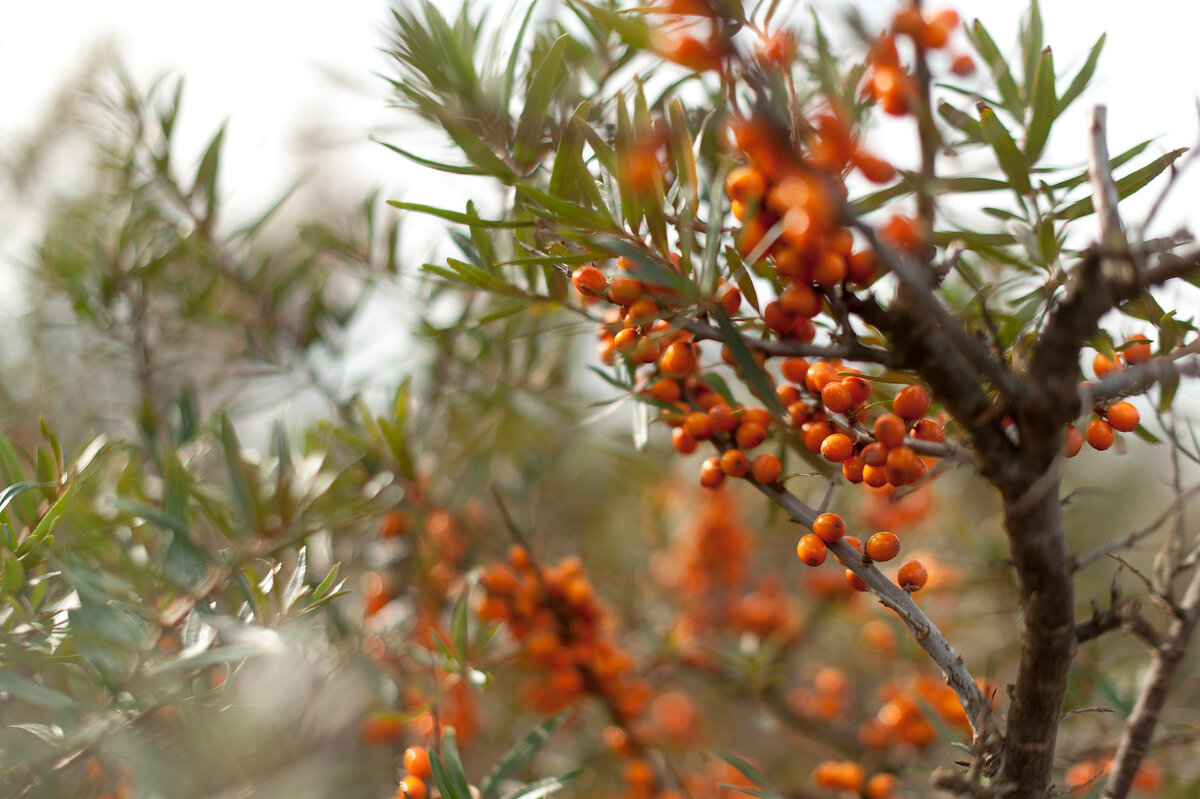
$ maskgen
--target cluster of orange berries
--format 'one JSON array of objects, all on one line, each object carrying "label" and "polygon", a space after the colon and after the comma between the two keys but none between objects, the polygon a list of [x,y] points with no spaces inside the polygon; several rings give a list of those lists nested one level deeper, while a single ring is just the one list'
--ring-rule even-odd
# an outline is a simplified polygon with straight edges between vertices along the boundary
[{"label": "cluster of orange berries", "polygon": [[[1083,793],[1102,783],[1105,776],[1111,768],[1112,756],[1107,756],[1099,759],[1081,761],[1068,768],[1064,776],[1065,789],[1071,793]],[[1133,791],[1157,794],[1162,788],[1163,777],[1161,769],[1156,763],[1144,761],[1134,776]]]},{"label": "cluster of orange berries", "polygon": [[396,793],[397,799],[427,799],[430,793],[428,783],[433,774],[428,749],[423,746],[415,746],[407,748],[403,754],[405,774],[400,780]]},{"label": "cluster of orange berries", "polygon": [[[797,555],[804,564],[811,567],[821,566],[827,558],[828,544],[841,540],[850,544],[854,550],[862,554],[865,561],[886,562],[895,558],[900,552],[900,540],[893,532],[877,532],[869,538],[865,545],[856,537],[845,535],[846,527],[844,520],[836,513],[823,513],[816,517],[812,525],[813,532],[802,536],[797,543]],[[928,580],[928,570],[919,560],[911,560],[904,563],[898,571],[896,581],[901,588],[911,593],[924,587]],[[867,591],[870,587],[848,567],[845,572],[846,581],[857,591]]]},{"label": "cluster of orange berries", "polygon": [[[970,728],[966,713],[952,688],[930,677],[919,676],[905,685],[894,682],[887,682],[879,688],[879,695],[883,702],[875,716],[862,724],[859,729],[859,740],[868,749],[882,749],[893,746],[906,746],[920,748],[933,744],[938,738],[937,728],[927,714],[930,710],[943,722],[968,733]],[[980,687],[986,696],[995,690],[993,686],[981,680]]]},{"label": "cluster of orange berries", "polygon": [[883,772],[874,774],[867,780],[865,770],[859,763],[852,761],[824,761],[816,766],[812,774],[812,781],[819,787],[842,791],[852,791],[867,799],[893,799],[899,780],[895,775]]},{"label": "cluster of orange berries", "polygon": [[[882,35],[874,42],[869,55],[871,67],[863,93],[877,102],[887,114],[901,116],[909,113],[917,92],[916,80],[902,67],[895,36],[902,35],[910,38],[915,46],[922,50],[937,50],[946,46],[952,33],[960,24],[959,14],[952,10],[945,10],[927,18],[916,8],[911,6],[902,10],[894,17],[890,32]],[[959,76],[970,75],[976,69],[970,55],[961,54],[954,57],[950,65],[950,71]]]},{"label": "cluster of orange berries", "polygon": [[525,548],[515,545],[509,549],[507,562],[490,565],[483,571],[480,582],[486,593],[476,612],[484,620],[503,621],[520,646],[522,658],[551,671],[548,679],[539,682],[530,698],[541,710],[556,711],[590,694],[602,698],[619,720],[632,720],[643,713],[652,694],[649,685],[635,675],[633,656],[616,643],[611,615],[597,600],[579,557],[568,556],[554,566],[536,566]]},{"label": "cluster of orange berries", "polygon": [[[1087,424],[1084,433],[1073,425],[1068,426],[1064,441],[1064,455],[1069,458],[1078,454],[1085,440],[1094,449],[1101,451],[1109,449],[1115,442],[1117,432],[1133,432],[1140,423],[1140,413],[1132,403],[1125,401],[1116,401],[1096,410],[1096,415]],[[1120,371],[1124,366],[1143,363],[1151,357],[1151,346],[1144,335],[1138,334],[1129,338],[1114,359],[1099,351],[1094,358],[1092,365],[1096,378],[1100,379]]]}]

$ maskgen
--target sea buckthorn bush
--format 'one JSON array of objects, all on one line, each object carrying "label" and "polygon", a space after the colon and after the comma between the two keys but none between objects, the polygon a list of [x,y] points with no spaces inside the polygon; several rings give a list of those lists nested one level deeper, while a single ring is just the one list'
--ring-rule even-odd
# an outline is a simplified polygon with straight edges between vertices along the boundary
[{"label": "sea buckthorn bush", "polygon": [[[1149,141],[1110,157],[1103,108],[1074,123],[1104,45],[1054,61],[1036,1],[1025,12],[1015,49],[995,42],[982,22],[918,2],[811,16],[777,3],[677,0],[636,7],[571,0],[561,10],[518,5],[503,23],[467,5],[450,17],[431,4],[394,11],[386,51],[397,118],[443,135],[454,157],[386,141],[421,177],[454,180],[468,199],[452,209],[425,204],[419,190],[301,221],[275,212],[233,228],[218,192],[223,128],[189,169],[173,143],[182,90],[163,81],[144,91],[123,75],[86,102],[96,116],[94,181],[81,196],[56,200],[30,266],[34,291],[19,362],[4,366],[11,424],[0,439],[0,723],[0,794],[32,797],[353,796],[419,799],[532,799],[553,794],[641,799],[992,797],[1193,795],[1197,789],[1192,639],[1200,614],[1200,551],[1187,514],[1198,447],[1185,408],[1200,340],[1186,309],[1200,275],[1200,254],[1184,234],[1153,238],[1120,201],[1171,188],[1183,149],[1152,156]],[[368,332],[391,347],[365,376],[350,377],[352,334],[382,323],[381,306],[416,315],[411,329]],[[444,226],[446,246],[415,269],[400,250],[400,226],[432,218]],[[1051,134],[1078,142],[1089,164],[1058,164],[1046,155]],[[264,406],[282,418],[264,431]]]}]

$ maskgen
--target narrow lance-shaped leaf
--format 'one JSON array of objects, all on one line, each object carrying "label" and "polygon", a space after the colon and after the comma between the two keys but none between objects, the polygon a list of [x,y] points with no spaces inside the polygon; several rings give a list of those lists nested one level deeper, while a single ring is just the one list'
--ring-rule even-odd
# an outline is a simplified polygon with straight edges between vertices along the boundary
[{"label": "narrow lance-shaped leaf", "polygon": [[1009,66],[994,41],[978,18],[967,30],[969,36],[987,65],[1000,92],[1004,108],[1018,118],[1023,116],[1023,106],[1020,91],[1014,79]]},{"label": "narrow lance-shaped leaf", "polygon": [[1055,80],[1053,54],[1048,46],[1038,59],[1033,84],[1030,122],[1027,131],[1025,146],[1026,163],[1032,165],[1036,163],[1044,148],[1053,122],[1058,117],[1058,103],[1055,93]]},{"label": "narrow lance-shaped leaf", "polygon": [[1073,79],[1071,83],[1058,102],[1058,113],[1060,114],[1080,96],[1090,82],[1095,70],[1106,39],[1106,34],[1102,34],[1091,49],[1085,62]]},{"label": "narrow lance-shaped leaf", "polygon": [[506,795],[503,799],[539,799],[557,792],[578,776],[580,770],[576,769],[565,774],[555,777],[544,778],[530,783]]},{"label": "narrow lance-shaped leaf", "polygon": [[545,742],[550,736],[571,714],[572,710],[568,708],[549,718],[526,735],[524,739],[510,749],[504,754],[479,786],[481,799],[494,799],[496,792],[503,781],[516,773]]},{"label": "narrow lance-shaped leaf", "polygon": [[[1117,180],[1116,185],[1119,198],[1124,199],[1142,188],[1164,171],[1185,152],[1187,148],[1180,148],[1163,155],[1136,171]],[[1055,218],[1061,220],[1072,220],[1094,213],[1093,199],[1089,196],[1076,202],[1055,214]]]},{"label": "narrow lance-shaped leaf", "polygon": [[517,130],[514,151],[517,163],[523,168],[528,168],[536,160],[546,113],[566,72],[566,65],[563,59],[563,53],[570,36],[564,33],[554,43],[531,77],[525,96],[525,104]]},{"label": "narrow lance-shaped leaf", "polygon": [[1031,0],[1030,9],[1025,23],[1022,27],[1022,41],[1024,57],[1024,77],[1027,95],[1036,95],[1036,90],[1030,90],[1031,81],[1036,86],[1035,75],[1039,58],[1043,48],[1044,28],[1038,0]]},{"label": "narrow lance-shaped leaf", "polygon": [[722,334],[721,338],[730,348],[738,370],[758,399],[776,416],[782,416],[784,410],[763,369],[755,359],[744,341],[742,336],[723,309],[716,307],[709,311],[717,321]]},{"label": "narrow lance-shaped leaf", "polygon": [[984,137],[995,153],[999,165],[1015,191],[1022,196],[1032,191],[1025,161],[1021,153],[1011,135],[998,118],[995,111],[985,105],[979,107],[982,130]]}]

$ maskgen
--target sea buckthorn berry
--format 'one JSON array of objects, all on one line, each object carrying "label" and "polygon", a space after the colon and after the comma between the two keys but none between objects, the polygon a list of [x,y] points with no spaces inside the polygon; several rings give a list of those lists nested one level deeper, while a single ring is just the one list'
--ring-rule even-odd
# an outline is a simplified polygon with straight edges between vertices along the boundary
[{"label": "sea buckthorn berry", "polygon": [[[922,241],[916,221],[909,217],[897,214],[890,217],[888,221],[879,229],[879,234],[883,241],[892,248],[908,253],[916,253],[922,248]],[[880,70],[877,70],[876,81],[878,82]],[[890,112],[885,105],[885,111]]]},{"label": "sea buckthorn berry", "polygon": [[767,304],[763,310],[763,320],[767,327],[779,334],[785,334],[790,331],[796,317],[785,309],[779,301],[775,300]]},{"label": "sea buckthorn berry", "polygon": [[766,429],[761,425],[755,422],[747,422],[743,421],[738,427],[735,433],[735,441],[740,448],[747,449],[752,449],[762,444],[766,437]]},{"label": "sea buckthorn berry", "polygon": [[821,456],[831,463],[842,463],[849,459],[854,453],[854,442],[848,435],[841,433],[835,433],[826,437],[822,443],[820,448]]},{"label": "sea buckthorn berry", "polygon": [[638,344],[639,338],[636,328],[625,328],[617,332],[614,337],[614,344],[618,352],[627,354],[632,353]]},{"label": "sea buckthorn berry", "polygon": [[1111,427],[1120,432],[1132,432],[1140,422],[1140,414],[1136,407],[1127,401],[1120,401],[1109,406],[1106,411],[1106,418]]},{"label": "sea buckthorn berry", "polygon": [[424,780],[416,776],[410,775],[400,780],[396,795],[402,799],[426,799],[428,793],[427,786]]},{"label": "sea buckthorn berry", "polygon": [[742,299],[741,291],[734,285],[725,283],[719,290],[718,295],[718,300],[728,316],[735,316],[741,307]]},{"label": "sea buckthorn berry", "polygon": [[914,420],[922,418],[930,407],[930,398],[928,392],[920,385],[911,385],[899,390],[893,400],[892,406],[895,413],[906,420]]},{"label": "sea buckthorn berry", "polygon": [[846,260],[847,278],[850,282],[858,286],[865,286],[869,284],[875,279],[877,272],[876,262],[874,253],[869,250],[862,250],[851,254]]},{"label": "sea buckthorn berry", "polygon": [[708,415],[703,412],[696,411],[688,414],[685,419],[682,430],[692,438],[698,440],[705,440],[711,438],[713,431],[712,424]]},{"label": "sea buckthorn berry", "polygon": [[860,456],[866,466],[883,467],[886,463],[888,449],[883,443],[877,442],[868,445],[861,451]]},{"label": "sea buckthorn berry", "polygon": [[852,570],[848,568],[845,571],[845,578],[851,587],[855,590],[861,592],[869,591],[869,585],[863,580]]},{"label": "sea buckthorn berry", "polygon": [[656,319],[659,309],[657,304],[651,299],[647,297],[641,297],[636,300],[630,305],[625,317],[626,324],[635,325],[642,325],[649,324]]},{"label": "sea buckthorn berry", "polygon": [[723,453],[720,457],[720,466],[723,472],[729,476],[737,478],[746,475],[749,470],[749,461],[747,457],[741,450],[735,449],[731,449]]},{"label": "sea buckthorn berry", "polygon": [[1071,458],[1077,455],[1081,450],[1084,440],[1084,435],[1073,424],[1067,427],[1064,440],[1063,451],[1064,457]]},{"label": "sea buckthorn berry", "polygon": [[865,779],[865,774],[861,765],[852,761],[835,762],[831,761],[826,761],[817,765],[813,772],[812,777],[814,784],[820,787],[848,791],[859,791]]},{"label": "sea buckthorn berry", "polygon": [[927,569],[920,561],[911,560],[904,563],[900,568],[897,579],[898,585],[905,590],[911,592],[921,589],[927,583],[928,577]]},{"label": "sea buckthorn berry", "polygon": [[970,55],[964,53],[956,56],[952,61],[950,69],[952,73],[960,77],[965,77],[971,75],[975,72],[976,68],[975,62]]},{"label": "sea buckthorn berry", "polygon": [[839,515],[832,513],[825,513],[816,517],[812,526],[813,533],[819,536],[823,541],[830,543],[842,539],[845,534],[846,528],[844,521]]},{"label": "sea buckthorn berry", "polygon": [[1128,339],[1125,347],[1120,354],[1126,364],[1133,365],[1142,363],[1148,360],[1151,356],[1151,347],[1146,336],[1140,334],[1136,334]]},{"label": "sea buckthorn berry", "polygon": [[813,452],[819,452],[822,444],[827,437],[833,434],[834,430],[832,426],[826,422],[821,421],[819,422],[806,422],[801,425],[802,438],[806,447]]},{"label": "sea buckthorn berry", "polygon": [[691,374],[697,368],[697,359],[695,349],[691,343],[682,341],[675,341],[667,346],[658,360],[659,368],[665,375],[675,377]]},{"label": "sea buckthorn berry", "polygon": [[864,467],[865,465],[860,456],[853,456],[842,462],[842,469],[844,478],[849,482],[853,484],[863,483],[864,479]]},{"label": "sea buckthorn berry", "polygon": [[816,331],[816,327],[812,320],[804,317],[795,317],[790,328],[786,332],[786,337],[799,342],[806,343],[812,341],[815,337]]},{"label": "sea buckthorn berry", "polygon": [[519,570],[524,570],[530,567],[531,559],[529,553],[523,546],[516,544],[511,544],[507,550],[506,557],[510,565]]},{"label": "sea buckthorn berry", "polygon": [[848,388],[840,382],[828,382],[820,390],[822,402],[829,411],[835,413],[843,413],[850,409],[853,403],[852,397]]},{"label": "sea buckthorn berry", "polygon": [[712,430],[719,433],[730,433],[738,427],[739,420],[727,403],[721,402],[708,410],[708,416],[711,423]]},{"label": "sea buckthorn berry", "polygon": [[726,193],[732,199],[747,203],[758,202],[763,196],[766,190],[766,180],[762,173],[753,167],[741,166],[730,171],[726,177],[725,184]]},{"label": "sea buckthorn berry", "polygon": [[659,358],[662,351],[661,344],[648,336],[642,336],[638,341],[632,353],[632,357],[635,362],[639,364],[655,363]]},{"label": "sea buckthorn berry", "polygon": [[781,405],[785,407],[801,400],[801,396],[798,388],[790,383],[785,383],[776,387],[776,395]]},{"label": "sea buckthorn berry", "polygon": [[709,457],[702,463],[700,471],[700,482],[702,486],[714,489],[720,487],[724,482],[726,475],[722,469],[719,458],[715,457]]},{"label": "sea buckthorn berry", "polygon": [[894,775],[886,773],[879,773],[872,776],[867,782],[865,787],[865,791],[867,799],[894,799],[895,795],[895,791],[899,782],[898,778]]},{"label": "sea buckthorn berry", "polygon": [[825,385],[839,380],[838,369],[831,364],[823,361],[817,361],[810,365],[805,378],[805,385],[812,393],[819,393]]},{"label": "sea buckthorn berry", "polygon": [[1103,353],[1097,353],[1093,360],[1092,364],[1094,375],[1099,379],[1119,371],[1122,367],[1120,361],[1110,357]]},{"label": "sea buckthorn berry", "polygon": [[432,775],[429,754],[427,748],[422,746],[416,746],[407,748],[403,755],[404,766],[413,776],[421,778],[426,778]]},{"label": "sea buckthorn berry", "polygon": [[814,408],[806,402],[802,401],[798,401],[787,406],[788,422],[792,428],[799,428],[805,423],[811,420],[814,414]]},{"label": "sea buckthorn berry", "polygon": [[920,440],[937,443],[945,443],[945,435],[943,429],[938,423],[931,419],[921,419],[914,426],[911,432],[913,438]]},{"label": "sea buckthorn berry", "polygon": [[852,406],[859,406],[866,402],[869,398],[872,390],[870,381],[862,377],[852,375],[842,378],[841,384],[847,388],[851,396]]},{"label": "sea buckthorn berry", "polygon": [[761,485],[768,485],[776,482],[782,474],[782,464],[776,456],[769,454],[760,454],[751,462],[751,473],[754,480]]},{"label": "sea buckthorn berry", "polygon": [[826,251],[814,262],[811,274],[812,281],[821,287],[830,288],[840,283],[846,278],[847,270],[845,258],[841,253]]},{"label": "sea buckthorn berry", "polygon": [[797,554],[801,561],[812,568],[823,564],[827,556],[827,545],[819,536],[810,533],[801,537],[797,545]]},{"label": "sea buckthorn berry", "polygon": [[662,378],[651,385],[648,391],[651,397],[665,403],[673,403],[681,399],[682,391],[677,381],[670,378]]},{"label": "sea buckthorn berry", "polygon": [[644,286],[638,279],[621,276],[617,276],[612,279],[609,286],[609,295],[613,302],[626,306],[630,305],[642,296],[644,292]]},{"label": "sea buckthorn berry", "polygon": [[771,414],[764,408],[747,408],[742,413],[741,424],[756,424],[766,429],[770,427],[771,423]]},{"label": "sea buckthorn berry", "polygon": [[[843,540],[853,548],[857,553],[861,554],[863,550],[862,544],[857,537],[851,536],[845,536]],[[835,554],[835,556],[841,565],[848,565],[841,558]]]},{"label": "sea buckthorn berry", "polygon": [[397,537],[403,535],[407,532],[409,525],[409,518],[403,511],[397,510],[393,510],[385,514],[382,523],[380,533],[380,537],[386,539]]},{"label": "sea buckthorn berry", "polygon": [[879,488],[889,484],[889,482],[885,466],[877,466],[868,464],[863,467],[863,482],[869,486],[875,488]]},{"label": "sea buckthorn berry", "polygon": [[572,283],[579,292],[586,295],[602,295],[607,287],[607,279],[603,272],[594,266],[584,265],[575,270],[571,276]]},{"label": "sea buckthorn berry", "polygon": [[889,481],[894,485],[903,485],[913,480],[916,476],[918,459],[912,449],[906,445],[902,445],[893,449],[889,450],[885,466]]},{"label": "sea buckthorn berry", "polygon": [[[902,445],[908,432],[905,423],[900,416],[890,413],[886,413],[878,417],[874,426],[874,433],[877,442],[886,448],[893,448]],[[874,465],[882,465],[868,458],[867,463]]]},{"label": "sea buckthorn berry", "polygon": [[789,357],[782,362],[781,369],[782,376],[791,383],[804,384],[806,379],[806,375],[810,365],[808,361],[803,358],[795,357]]},{"label": "sea buckthorn berry", "polygon": [[880,532],[870,536],[865,545],[865,553],[873,560],[879,562],[889,561],[896,557],[900,550],[900,539],[892,532]]},{"label": "sea buckthorn berry", "polygon": [[674,450],[680,454],[687,455],[694,453],[698,447],[698,443],[695,439],[688,435],[682,427],[677,427],[672,430],[672,446]]},{"label": "sea buckthorn berry", "polygon": [[1115,439],[1115,435],[1112,427],[1107,421],[1099,419],[1092,419],[1087,426],[1085,436],[1088,444],[1096,450],[1103,451],[1111,447]]},{"label": "sea buckthorn berry", "polygon": [[799,317],[810,318],[817,316],[820,312],[822,300],[820,295],[811,286],[793,283],[779,295],[779,302],[782,308],[789,313]]}]

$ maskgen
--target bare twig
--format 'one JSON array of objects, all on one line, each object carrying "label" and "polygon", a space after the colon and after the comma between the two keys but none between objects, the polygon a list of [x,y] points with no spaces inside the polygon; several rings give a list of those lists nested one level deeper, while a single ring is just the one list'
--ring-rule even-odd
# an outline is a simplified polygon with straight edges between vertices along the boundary
[{"label": "bare twig", "polygon": [[1196,486],[1178,495],[1166,509],[1152,522],[1148,525],[1108,544],[1073,558],[1072,571],[1079,571],[1099,560],[1129,547],[1140,540],[1154,533],[1175,514],[1180,512],[1188,499],[1200,493],[1200,486]]},{"label": "bare twig", "polygon": [[1092,110],[1089,127],[1088,170],[1093,202],[1100,228],[1099,242],[1102,250],[1107,254],[1101,261],[1101,271],[1106,281],[1116,286],[1130,285],[1136,281],[1136,272],[1132,261],[1128,256],[1128,247],[1118,209],[1119,196],[1109,160],[1106,127],[1106,107],[1098,104]]}]

